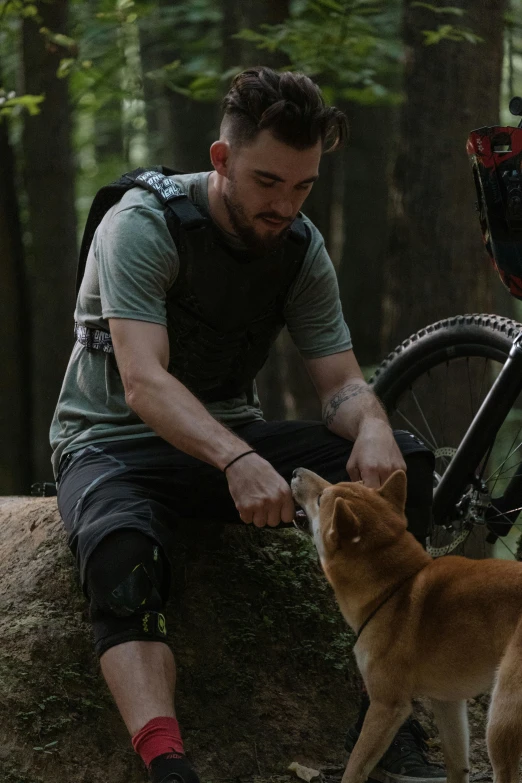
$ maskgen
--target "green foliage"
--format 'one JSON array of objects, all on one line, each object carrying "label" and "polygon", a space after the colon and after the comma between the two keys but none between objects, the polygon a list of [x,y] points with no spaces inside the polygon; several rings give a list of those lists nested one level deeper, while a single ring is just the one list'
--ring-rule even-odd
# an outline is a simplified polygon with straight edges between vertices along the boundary
[{"label": "green foliage", "polygon": [[[260,30],[241,30],[238,37],[253,44],[262,51],[281,51],[288,57],[292,68],[306,73],[320,80],[326,99],[331,102],[340,98],[367,105],[397,102],[401,97],[388,86],[401,65],[402,47],[398,39],[397,23],[401,9],[396,2],[381,2],[377,0],[301,0],[295,4],[288,20],[278,25],[262,25]],[[448,40],[475,44],[483,40],[469,29],[446,23],[423,31],[426,46]],[[413,2],[411,6],[422,8],[437,15],[465,16],[464,9],[451,6],[438,6],[425,2]]]},{"label": "green foliage", "polygon": [[0,87],[0,122],[3,117],[10,117],[14,115],[19,114],[22,110],[26,110],[32,117],[40,112],[40,104],[44,101],[44,96],[40,95],[31,95],[27,94],[18,97],[14,91],[7,93],[4,89]]},{"label": "green foliage", "polygon": [[444,40],[460,42],[464,41],[469,43],[476,44],[484,41],[481,37],[476,35],[469,30],[458,28],[452,25],[441,25],[435,30],[421,30],[425,38],[424,45],[430,45],[437,44]]},{"label": "green foliage", "polygon": [[237,37],[252,43],[262,50],[283,52],[289,59],[292,69],[302,71],[320,80],[328,102],[341,98],[367,104],[387,103],[396,101],[398,96],[389,88],[390,72],[396,71],[402,50],[397,38],[397,28],[399,9],[397,2],[370,2],[366,0],[307,0],[295,5],[289,19],[278,25],[262,25],[260,31],[242,30]]},{"label": "green foliage", "polygon": [[[424,37],[424,45],[433,45],[445,40],[457,42],[464,42],[475,44],[482,42],[484,40],[475,34],[468,28],[458,27],[452,24],[447,23],[438,25],[437,29],[424,29],[421,31]],[[437,6],[427,2],[423,2],[416,0],[410,4],[412,8],[421,8],[429,11],[435,14],[463,17],[466,13],[465,9],[451,6]]]},{"label": "green foliage", "polygon": [[424,2],[412,2],[410,7],[419,7],[424,8],[432,12],[439,14],[448,14],[462,17],[465,13],[464,9],[456,7],[450,7],[448,6],[440,7]]},{"label": "green foliage", "polygon": [[25,0],[3,0],[3,2],[0,6],[0,32],[6,29],[9,25],[13,18],[25,18],[36,17],[38,14],[38,10],[36,6],[30,2],[25,2]]},{"label": "green foliage", "polygon": [[76,53],[78,45],[76,40],[61,33],[56,33],[45,27],[41,27],[39,31],[41,35],[45,38],[48,45],[51,44],[66,50],[70,53]]},{"label": "green foliage", "polygon": [[221,64],[223,44],[221,34],[222,14],[219,6],[206,0],[193,0],[189,3],[182,2],[166,6],[141,6],[139,25],[143,44],[151,50],[146,59],[155,59],[162,60],[159,68],[145,70],[144,78],[162,84],[169,89],[197,100],[214,101],[222,92],[222,84],[231,78],[222,72]]}]

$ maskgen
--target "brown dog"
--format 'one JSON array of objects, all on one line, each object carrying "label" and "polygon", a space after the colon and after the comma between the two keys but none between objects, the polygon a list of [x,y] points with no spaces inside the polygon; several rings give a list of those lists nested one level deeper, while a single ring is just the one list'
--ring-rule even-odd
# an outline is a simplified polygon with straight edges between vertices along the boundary
[{"label": "brown dog", "polygon": [[522,754],[522,563],[493,560],[475,561],[451,555],[434,561],[407,530],[405,508],[406,478],[402,471],[396,471],[378,491],[356,483],[331,484],[307,469],[296,469],[291,486],[295,500],[307,515],[305,529],[313,535],[325,575],[332,586],[345,619],[358,636],[354,652],[370,698],[370,705],[359,737],[342,778],[342,783],[364,783],[411,711],[413,697],[429,697],[439,730],[447,769],[447,783],[469,783],[469,741],[466,700],[493,689],[487,731],[487,745],[494,772],[494,783],[517,783],[519,761]]}]

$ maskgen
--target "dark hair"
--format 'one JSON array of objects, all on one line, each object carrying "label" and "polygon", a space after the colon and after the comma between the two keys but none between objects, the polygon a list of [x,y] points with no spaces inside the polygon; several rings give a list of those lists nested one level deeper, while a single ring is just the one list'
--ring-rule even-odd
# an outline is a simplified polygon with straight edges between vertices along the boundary
[{"label": "dark hair", "polygon": [[325,153],[331,151],[343,144],[348,135],[348,124],[345,114],[336,108],[326,106],[319,87],[306,74],[289,72],[279,73],[265,66],[256,66],[246,70],[236,76],[222,104],[226,128],[232,142],[239,145],[251,143],[262,129],[270,129],[275,138],[296,149],[304,149],[314,146],[320,139]]}]

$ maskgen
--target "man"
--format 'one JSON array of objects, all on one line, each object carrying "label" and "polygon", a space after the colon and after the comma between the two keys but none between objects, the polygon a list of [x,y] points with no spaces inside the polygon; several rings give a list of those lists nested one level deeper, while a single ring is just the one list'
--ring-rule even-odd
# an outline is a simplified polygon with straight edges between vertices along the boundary
[{"label": "man", "polygon": [[[299,211],[317,176],[321,155],[343,143],[347,121],[337,109],[326,107],[317,86],[305,76],[256,67],[237,76],[226,98],[219,140],[210,147],[213,171],[173,178],[209,223],[196,246],[186,231],[174,243],[160,202],[154,194],[134,187],[104,216],[92,242],[76,307],[77,336],[51,428],[59,506],[88,600],[102,673],[153,783],[197,783],[198,777],[185,759],[174,708],[175,663],[166,639],[164,608],[169,592],[169,532],[178,517],[214,517],[273,527],[292,521],[295,511],[288,482],[294,468],[304,465],[332,481],[359,480],[378,488],[396,468],[409,470],[408,515],[410,526],[419,537],[424,536],[431,500],[432,454],[409,433],[393,433],[381,406],[363,380],[342,315],[335,274],[319,232]],[[253,382],[278,331],[285,323],[302,355],[323,406],[323,422],[264,422]],[[408,722],[381,764],[383,779],[421,782],[444,779],[442,771],[426,762],[419,739]],[[366,707],[363,703],[359,725],[352,729],[348,741],[353,745]]]}]

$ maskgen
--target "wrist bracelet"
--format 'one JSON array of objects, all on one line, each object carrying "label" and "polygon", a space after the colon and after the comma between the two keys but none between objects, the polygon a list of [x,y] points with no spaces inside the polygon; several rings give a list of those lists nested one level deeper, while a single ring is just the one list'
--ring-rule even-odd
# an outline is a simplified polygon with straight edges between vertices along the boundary
[{"label": "wrist bracelet", "polygon": [[239,455],[230,462],[224,467],[223,472],[226,473],[227,469],[234,463],[241,458],[247,454],[256,453],[256,449],[251,449]]}]

